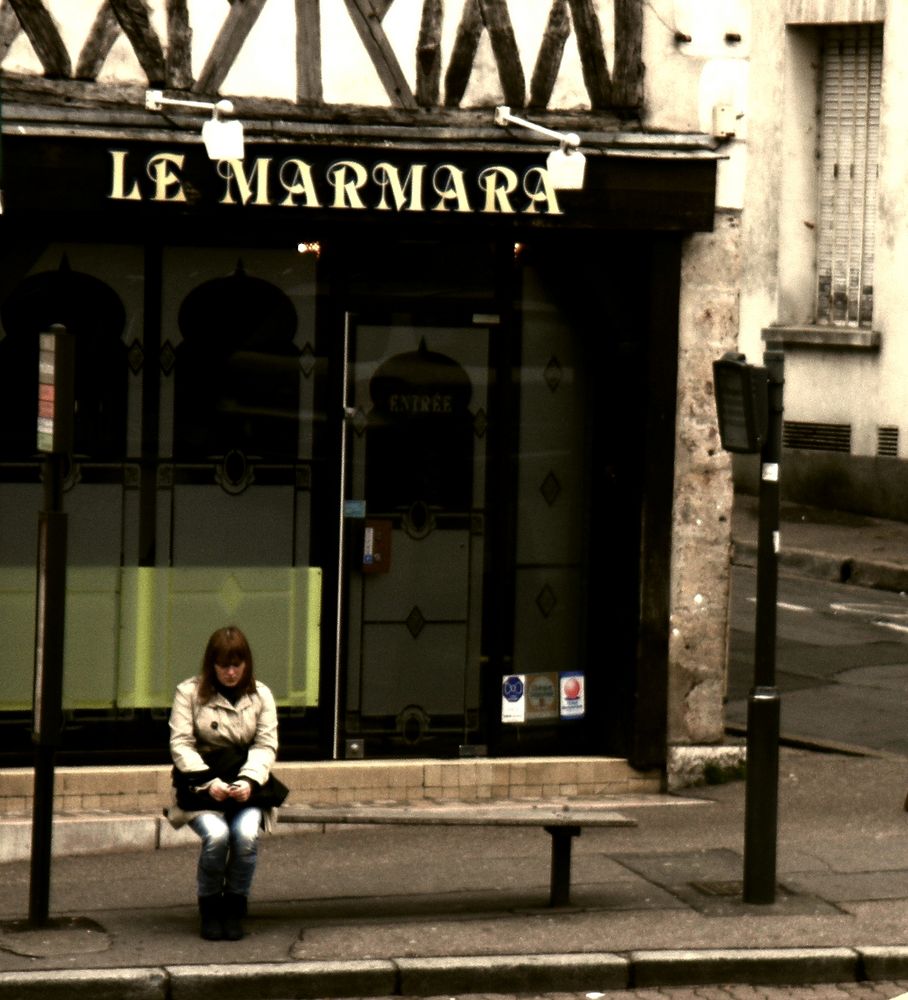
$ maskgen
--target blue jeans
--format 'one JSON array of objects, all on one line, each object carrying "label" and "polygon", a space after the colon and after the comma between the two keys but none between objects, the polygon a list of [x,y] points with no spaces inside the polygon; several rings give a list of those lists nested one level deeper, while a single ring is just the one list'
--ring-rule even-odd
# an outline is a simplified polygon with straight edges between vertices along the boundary
[{"label": "blue jeans", "polygon": [[255,807],[245,807],[229,818],[220,813],[212,812],[203,813],[191,820],[189,825],[202,841],[197,871],[198,896],[210,896],[224,891],[245,896],[249,895],[257,861],[257,843],[262,820],[261,810]]}]

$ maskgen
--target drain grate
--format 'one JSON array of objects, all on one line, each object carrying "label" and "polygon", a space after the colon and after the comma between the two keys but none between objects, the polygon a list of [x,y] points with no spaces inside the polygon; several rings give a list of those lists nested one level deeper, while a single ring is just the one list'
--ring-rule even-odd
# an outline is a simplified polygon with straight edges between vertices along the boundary
[{"label": "drain grate", "polygon": [[739,897],[743,895],[743,880],[727,880],[725,881],[705,881],[691,882],[690,885],[699,892],[704,895],[712,897]]}]

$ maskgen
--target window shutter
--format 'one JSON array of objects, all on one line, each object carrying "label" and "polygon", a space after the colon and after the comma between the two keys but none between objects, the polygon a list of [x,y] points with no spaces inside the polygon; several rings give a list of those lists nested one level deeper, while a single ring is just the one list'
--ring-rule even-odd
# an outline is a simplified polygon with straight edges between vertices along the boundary
[{"label": "window shutter", "polygon": [[823,34],[821,89],[819,115],[819,199],[817,247],[817,323],[870,327],[873,307],[873,273],[877,208],[880,105],[883,34],[881,25],[852,25],[827,29]]}]

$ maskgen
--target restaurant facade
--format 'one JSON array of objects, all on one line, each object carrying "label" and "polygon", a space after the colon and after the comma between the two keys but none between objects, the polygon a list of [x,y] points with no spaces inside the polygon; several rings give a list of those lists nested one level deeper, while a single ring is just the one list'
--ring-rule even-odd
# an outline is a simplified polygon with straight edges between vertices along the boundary
[{"label": "restaurant facade", "polygon": [[[33,693],[36,528],[44,469],[34,444],[39,334],[60,323],[75,340],[75,430],[63,487],[68,526],[63,756],[72,762],[164,760],[167,714],[175,683],[196,671],[209,633],[232,622],[250,636],[258,676],[276,692],[285,759],[615,756],[640,769],[670,769],[673,750],[723,742],[731,475],[716,429],[710,363],[736,343],[743,141],[736,117],[748,41],[741,23],[669,24],[640,0],[223,2],[49,1],[3,7],[0,23],[3,131],[0,296],[0,634],[11,670],[0,703],[8,764],[26,759]],[[210,111],[189,105],[150,110],[145,95],[155,88],[174,101],[230,102],[245,134],[242,158],[209,159],[199,137]],[[577,133],[586,163],[582,189],[560,188],[546,162],[557,142],[495,117],[499,106],[557,133]]]}]

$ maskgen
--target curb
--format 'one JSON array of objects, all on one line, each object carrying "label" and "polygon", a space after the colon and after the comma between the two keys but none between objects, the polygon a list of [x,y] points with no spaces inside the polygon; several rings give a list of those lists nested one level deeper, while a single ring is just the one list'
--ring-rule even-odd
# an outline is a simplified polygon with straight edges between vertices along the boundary
[{"label": "curb", "polygon": [[[868,560],[803,549],[783,547],[779,553],[779,566],[797,574],[834,583],[852,584],[858,586],[895,592],[908,592],[908,568],[900,564]],[[732,564],[745,567],[756,567],[758,544],[749,541],[733,541]]]},{"label": "curb", "polygon": [[223,1000],[225,992],[234,1000],[277,1000],[291,996],[307,1000],[319,998],[417,996],[468,993],[568,992],[738,984],[787,986],[868,981],[895,981],[908,978],[908,946],[876,947],[845,948],[658,950],[625,953],[596,953],[400,958],[381,960],[173,966],[148,968],[19,972],[0,973],[0,995],[15,1000],[118,1000],[126,995],[132,1000]]},{"label": "curb", "polygon": [[66,970],[41,972],[14,972],[0,973],[0,995],[11,1000],[72,1000],[83,997],[87,1000],[121,1000],[125,997],[135,1000],[166,1000],[169,994],[166,971],[160,968],[132,969]]}]

